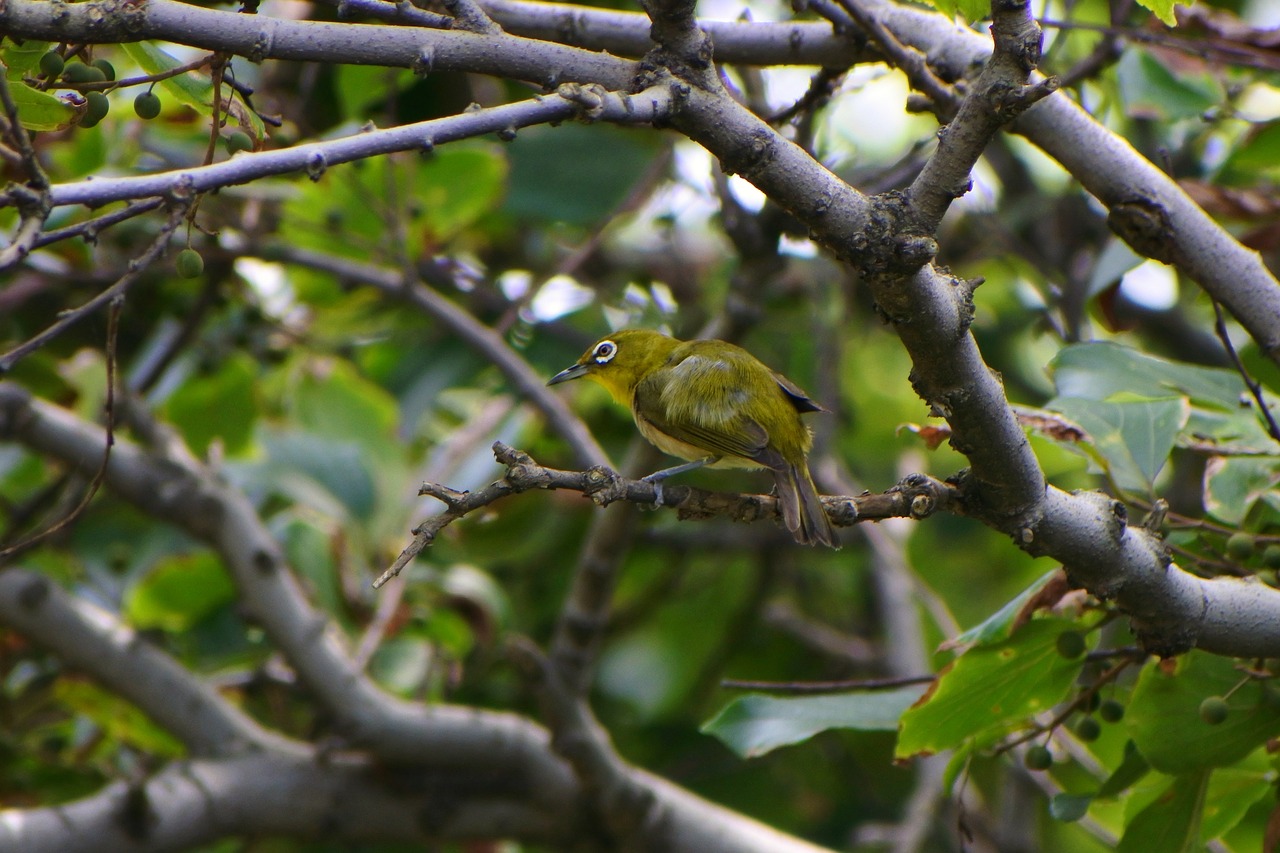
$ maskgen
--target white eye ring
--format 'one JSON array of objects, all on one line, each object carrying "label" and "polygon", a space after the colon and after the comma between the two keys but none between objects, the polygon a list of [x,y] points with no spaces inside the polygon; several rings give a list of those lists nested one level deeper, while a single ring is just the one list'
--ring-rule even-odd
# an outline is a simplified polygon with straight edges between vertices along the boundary
[{"label": "white eye ring", "polygon": [[617,346],[613,341],[605,340],[597,344],[593,352],[593,357],[595,362],[602,365],[607,363],[613,359],[617,352]]}]

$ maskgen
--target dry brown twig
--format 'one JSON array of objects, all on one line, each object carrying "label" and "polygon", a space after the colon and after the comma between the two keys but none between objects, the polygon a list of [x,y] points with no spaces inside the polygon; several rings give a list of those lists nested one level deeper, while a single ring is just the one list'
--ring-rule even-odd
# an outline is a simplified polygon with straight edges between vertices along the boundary
[{"label": "dry brown twig", "polygon": [[[578,491],[601,507],[619,501],[676,508],[680,520],[725,516],[741,523],[780,518],[775,496],[765,495],[715,492],[688,486],[665,484],[660,491],[657,483],[627,478],[604,466],[594,466],[582,471],[569,471],[543,467],[525,452],[495,441],[493,449],[496,460],[508,469],[502,477],[477,491],[458,490],[438,483],[424,483],[418,494],[434,497],[446,505],[447,510],[414,528],[414,539],[372,586],[379,588],[394,577],[451,523],[502,498],[534,489]],[[838,526],[898,517],[922,519],[941,509],[949,509],[959,501],[956,488],[923,474],[911,474],[883,493],[854,496],[826,496],[821,499],[831,521]]]}]

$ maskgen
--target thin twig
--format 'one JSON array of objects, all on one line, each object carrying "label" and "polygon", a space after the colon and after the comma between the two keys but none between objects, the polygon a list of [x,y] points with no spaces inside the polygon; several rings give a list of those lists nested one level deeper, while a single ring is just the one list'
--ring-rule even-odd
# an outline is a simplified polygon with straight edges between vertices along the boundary
[{"label": "thin twig", "polygon": [[488,35],[500,34],[504,31],[485,11],[475,0],[441,0],[443,6],[453,17],[455,22],[454,29]]},{"label": "thin twig", "polygon": [[201,68],[211,63],[219,54],[212,53],[203,57],[161,72],[114,80],[68,84],[64,80],[45,89],[85,92],[95,91],[112,92],[119,89],[146,84],[152,84],[176,77]]},{"label": "thin twig", "polygon": [[[584,471],[567,471],[540,466],[526,453],[496,441],[493,447],[496,460],[508,468],[504,476],[478,491],[459,490],[437,483],[425,483],[418,493],[436,498],[445,504],[448,510],[420,524],[414,531],[415,539],[373,584],[378,588],[395,576],[452,522],[508,496],[535,489],[578,491],[602,507],[617,501],[677,508],[679,519],[703,519],[722,515],[744,523],[779,518],[778,502],[775,496],[713,492],[688,486],[665,485],[660,494],[654,482],[625,478],[605,466],[596,466]],[[912,474],[884,493],[821,498],[830,520],[838,526],[896,517],[923,518],[938,510],[948,508],[958,501],[955,488],[922,474]]]},{"label": "thin twig", "polygon": [[1092,698],[1103,686],[1113,681],[1128,667],[1145,659],[1146,652],[1138,651],[1132,655],[1124,658],[1102,673],[1094,683],[1082,691],[1046,724],[1034,726],[1031,730],[1008,741],[995,748],[994,753],[998,755],[1030,741],[1047,731],[1051,732],[1061,726],[1075,713],[1090,702]]},{"label": "thin twig", "polygon": [[1038,20],[1042,27],[1064,30],[1080,30],[1096,32],[1130,41],[1149,43],[1157,46],[1190,54],[1213,62],[1218,65],[1227,65],[1273,71],[1280,70],[1280,62],[1273,49],[1225,39],[1209,39],[1176,35],[1180,30],[1147,30],[1143,28],[1043,19]]},{"label": "thin twig", "polygon": [[884,690],[916,685],[933,683],[938,677],[934,674],[926,674],[875,679],[859,679],[799,682],[785,682],[727,679],[720,681],[721,686],[727,689],[736,689],[795,695],[801,695]]},{"label": "thin twig", "polygon": [[335,7],[340,19],[349,19],[359,13],[390,22],[437,29],[451,29],[455,20],[449,17],[417,8],[408,0],[322,0],[327,4]]},{"label": "thin twig", "polygon": [[[498,425],[513,410],[513,400],[503,395],[492,400],[460,428],[434,453],[428,475],[442,479],[453,475],[477,450],[476,445]],[[390,585],[378,599],[374,614],[360,638],[353,656],[357,666],[362,669],[366,667],[381,644],[400,606],[405,588],[405,582]]]},{"label": "thin twig", "polygon": [[122,291],[111,299],[108,310],[107,339],[105,349],[106,383],[104,408],[105,426],[105,438],[101,463],[91,480],[85,493],[76,506],[60,519],[38,532],[14,544],[0,548],[0,560],[30,548],[64,529],[79,517],[96,495],[104,480],[114,444],[116,368],[117,360],[118,323],[125,296]]},{"label": "thin twig", "polygon": [[806,92],[789,107],[785,108],[769,117],[768,122],[775,126],[790,122],[799,115],[811,113],[829,101],[838,85],[845,75],[845,70],[822,68],[812,76]]},{"label": "thin twig", "polygon": [[960,98],[955,88],[942,81],[929,66],[928,59],[921,51],[903,44],[875,15],[861,6],[859,0],[839,0],[839,4],[869,37],[871,42],[883,53],[890,65],[904,72],[912,86],[927,97],[941,117],[950,118],[959,107]]},{"label": "thin twig", "polygon": [[56,321],[44,330],[0,357],[0,375],[9,372],[17,362],[57,337],[71,327],[105,306],[124,296],[129,289],[166,249],[171,235],[178,228],[189,205],[185,203],[174,203],[168,220],[154,241],[141,255],[129,262],[127,270],[115,283],[79,307],[61,312]]},{"label": "thin twig", "polygon": [[166,204],[163,198],[153,198],[134,202],[121,209],[65,227],[45,232],[39,235],[32,247],[38,248],[76,236],[83,236],[86,241],[93,242],[99,233],[106,228],[140,215],[150,212]]},{"label": "thin twig", "polygon": [[48,178],[40,164],[30,138],[22,124],[18,108],[4,74],[0,72],[0,101],[8,127],[8,134],[27,173],[27,184],[10,186],[9,193],[10,199],[20,213],[21,223],[12,242],[0,252],[0,271],[20,262],[31,250],[52,208]]},{"label": "thin twig", "polygon": [[1268,435],[1274,440],[1280,443],[1280,429],[1266,402],[1262,385],[1252,377],[1243,363],[1230,339],[1224,314],[1218,301],[1209,297],[1215,313],[1215,332],[1223,344],[1233,364],[1257,403],[1259,411],[1266,422]]}]

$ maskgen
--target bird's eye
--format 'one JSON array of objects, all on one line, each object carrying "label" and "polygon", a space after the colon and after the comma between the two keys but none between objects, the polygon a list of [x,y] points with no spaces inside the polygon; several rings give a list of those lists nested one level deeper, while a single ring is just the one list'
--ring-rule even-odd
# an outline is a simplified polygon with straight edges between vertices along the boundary
[{"label": "bird's eye", "polygon": [[612,360],[617,351],[617,346],[614,342],[605,340],[599,343],[595,348],[593,354],[594,360],[599,364],[605,364]]}]

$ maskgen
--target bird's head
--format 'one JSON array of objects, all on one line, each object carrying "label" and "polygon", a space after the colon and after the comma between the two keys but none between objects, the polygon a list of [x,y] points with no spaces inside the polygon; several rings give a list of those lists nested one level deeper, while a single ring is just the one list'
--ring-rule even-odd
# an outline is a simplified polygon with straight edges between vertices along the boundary
[{"label": "bird's head", "polygon": [[586,350],[576,363],[553,376],[546,384],[553,385],[584,377],[594,380],[605,387],[617,401],[629,407],[635,387],[643,378],[666,362],[672,351],[680,342],[666,335],[650,330],[633,329],[619,331],[599,340]]}]

